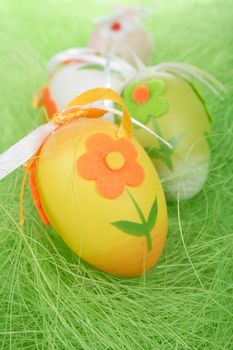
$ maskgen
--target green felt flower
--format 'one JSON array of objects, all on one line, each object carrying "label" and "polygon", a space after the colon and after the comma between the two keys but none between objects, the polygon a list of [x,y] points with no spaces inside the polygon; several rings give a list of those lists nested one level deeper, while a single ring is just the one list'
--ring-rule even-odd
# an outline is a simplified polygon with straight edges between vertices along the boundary
[{"label": "green felt flower", "polygon": [[161,80],[155,78],[150,80],[140,81],[136,81],[130,84],[124,89],[123,94],[123,98],[133,118],[137,119],[139,121],[144,124],[148,124],[149,118],[156,118],[160,117],[166,113],[168,109],[168,104],[166,100],[162,95],[165,91],[165,83]]}]

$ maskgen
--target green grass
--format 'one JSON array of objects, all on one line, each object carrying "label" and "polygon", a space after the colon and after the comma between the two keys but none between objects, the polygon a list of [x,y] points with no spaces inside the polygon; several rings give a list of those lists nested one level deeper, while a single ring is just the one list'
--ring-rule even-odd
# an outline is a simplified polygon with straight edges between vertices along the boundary
[{"label": "green grass", "polygon": [[[134,350],[233,349],[233,269],[232,265],[233,243],[233,119],[233,39],[233,4],[231,0],[161,0],[157,6],[157,12],[145,21],[157,41],[153,62],[178,61],[196,65],[206,70],[222,81],[228,90],[227,98],[222,102],[207,92],[203,92],[214,117],[212,145],[212,161],[208,180],[202,192],[189,202],[169,204],[169,231],[166,249],[156,268],[139,279],[120,279],[106,275],[80,262],[51,229],[46,229],[40,221],[32,204],[28,187],[25,192],[25,222],[23,235],[19,227],[19,193],[23,170],[19,169],[0,183],[0,349],[61,350],[106,350]],[[33,91],[46,83],[45,67],[48,59],[55,53],[66,48],[85,45],[92,28],[90,21],[103,12],[107,14],[108,8],[103,2],[68,0],[64,1],[46,0],[0,0],[0,101],[0,153],[40,123],[40,113],[32,108],[31,102]],[[148,7],[153,1],[143,1]]]}]

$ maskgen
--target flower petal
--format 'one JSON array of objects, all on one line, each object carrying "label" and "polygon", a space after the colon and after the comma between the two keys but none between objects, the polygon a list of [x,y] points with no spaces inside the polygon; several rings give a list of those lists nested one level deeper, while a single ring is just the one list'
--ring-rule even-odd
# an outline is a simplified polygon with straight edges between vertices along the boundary
[{"label": "flower petal", "polygon": [[108,135],[100,133],[92,135],[87,141],[86,144],[87,149],[99,157],[104,157],[111,149],[112,145],[114,141],[109,135]]},{"label": "flower petal", "polygon": [[78,171],[82,177],[88,180],[92,180],[96,179],[98,175],[101,170],[102,160],[91,153],[84,153],[77,161],[77,167]]},{"label": "flower petal", "polygon": [[118,197],[123,193],[125,185],[124,179],[116,172],[110,172],[105,174],[102,174],[97,178],[96,183],[96,187],[99,194],[105,197],[110,199],[114,199]]},{"label": "flower petal", "polygon": [[168,109],[168,105],[167,101],[163,98],[162,97],[158,97],[154,96],[150,103],[151,104],[148,104],[149,117],[157,118],[158,117],[162,116],[166,113]]},{"label": "flower petal", "polygon": [[113,148],[114,151],[119,152],[123,155],[126,160],[135,160],[138,154],[137,150],[133,143],[128,140],[129,139],[123,138],[117,139],[119,140],[114,141]]},{"label": "flower petal", "polygon": [[[151,91],[154,96],[156,95],[157,96],[163,93],[164,92],[165,92],[166,85],[165,85],[164,81],[163,81],[159,79],[152,79],[147,81],[147,86],[149,87]],[[144,82],[145,83],[146,85],[146,82]]]},{"label": "flower petal", "polygon": [[136,81],[136,82],[129,84],[123,91],[122,95],[126,105],[130,112],[132,117],[137,120],[144,124],[146,124],[147,123],[149,118],[148,113],[148,105],[150,102],[150,98],[148,101],[141,105],[139,105],[133,100],[132,96],[134,89],[141,84],[140,81]]},{"label": "flower petal", "polygon": [[143,167],[135,161],[134,162],[130,162],[126,164],[123,170],[121,175],[127,185],[134,187],[139,186],[143,181],[145,177],[145,173]]}]

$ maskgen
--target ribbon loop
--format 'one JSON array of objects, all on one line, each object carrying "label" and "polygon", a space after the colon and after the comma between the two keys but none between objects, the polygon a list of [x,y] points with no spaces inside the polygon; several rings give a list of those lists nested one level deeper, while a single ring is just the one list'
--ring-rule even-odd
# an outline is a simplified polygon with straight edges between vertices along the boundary
[{"label": "ribbon loop", "polygon": [[[122,107],[122,117],[120,126],[117,135],[120,137],[127,136],[125,137],[132,138],[132,123],[130,115],[126,106],[124,102],[120,96],[110,88],[95,88],[97,89],[92,89],[85,92],[74,99],[65,107],[68,109],[73,106],[90,104],[99,101],[103,101],[108,100],[116,103]],[[98,110],[94,109],[95,111],[95,117],[100,117],[107,112],[104,110]],[[91,114],[91,104],[90,106],[90,110],[87,109],[85,116],[88,117],[93,117],[93,108]]]}]

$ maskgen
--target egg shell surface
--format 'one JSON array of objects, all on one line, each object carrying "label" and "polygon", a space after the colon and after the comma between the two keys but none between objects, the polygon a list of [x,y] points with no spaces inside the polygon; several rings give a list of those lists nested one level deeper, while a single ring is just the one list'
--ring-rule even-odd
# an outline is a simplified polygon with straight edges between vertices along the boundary
[{"label": "egg shell surface", "polygon": [[[95,68],[86,68],[79,64],[75,63],[70,63],[64,65],[53,75],[49,84],[49,88],[51,99],[55,102],[57,109],[62,109],[72,100],[77,96],[86,91],[94,88],[106,86],[108,83],[106,74],[102,68],[103,67]],[[123,79],[120,74],[115,72],[111,72],[110,77],[110,84],[113,89],[117,91],[121,88],[123,83]]]},{"label": "egg shell surface", "polygon": [[[94,135],[103,134],[109,136],[114,142],[118,139],[117,135],[118,126],[102,119],[93,119],[81,118],[60,127],[48,138],[42,147],[39,156],[35,164],[35,178],[42,207],[52,226],[65,242],[78,256],[97,268],[111,274],[121,276],[138,276],[153,267],[161,255],[165,243],[167,227],[167,215],[165,198],[161,184],[153,165],[145,151],[135,139],[130,140],[137,152],[137,162],[143,168],[145,177],[141,184],[137,186],[126,186],[122,194],[116,198],[106,198],[97,191],[96,181],[83,178],[77,168],[77,162],[87,151],[87,141]],[[155,201],[157,209],[154,225],[150,231],[151,246],[148,250],[148,242],[144,232],[140,235],[128,234],[117,227],[113,224],[120,221],[128,221],[136,223],[140,223],[142,219],[136,207],[139,207],[142,215],[147,220]],[[94,165],[90,163],[90,169]]]},{"label": "egg shell surface", "polygon": [[112,30],[112,23],[105,23],[97,27],[93,33],[90,40],[89,46],[104,55],[108,54],[110,50],[114,50],[114,52],[132,64],[135,64],[133,57],[128,48],[134,51],[140,59],[147,65],[150,61],[152,56],[153,48],[153,42],[151,36],[143,26],[139,23],[130,25],[130,23],[126,23],[127,21],[120,20],[119,23],[121,26],[118,31]]},{"label": "egg shell surface", "polygon": [[179,199],[184,200],[189,199],[196,195],[202,188],[208,175],[210,159],[210,145],[211,121],[204,103],[198,93],[189,82],[175,75],[166,73],[158,73],[151,76],[141,77],[130,82],[122,91],[122,96],[131,114],[137,119],[171,144],[172,149],[170,149],[154,136],[141,128],[135,127],[134,131],[134,135],[147,151],[153,162],[157,170],[165,189],[166,196],[168,200],[176,200],[179,192]]}]

